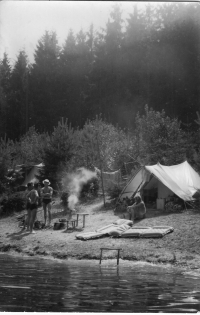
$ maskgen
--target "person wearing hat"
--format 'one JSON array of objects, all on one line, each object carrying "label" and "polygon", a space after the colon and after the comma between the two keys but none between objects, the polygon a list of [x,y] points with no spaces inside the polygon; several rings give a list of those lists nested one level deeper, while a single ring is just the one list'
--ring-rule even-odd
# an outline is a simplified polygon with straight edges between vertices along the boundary
[{"label": "person wearing hat", "polygon": [[135,198],[135,203],[132,205],[127,207],[127,211],[131,216],[131,220],[134,221],[134,219],[144,219],[146,214],[146,209],[145,205],[140,196],[141,195],[136,195]]},{"label": "person wearing hat", "polygon": [[41,190],[41,194],[43,207],[44,211],[44,222],[46,227],[47,215],[47,209],[48,211],[48,216],[49,226],[51,223],[51,205],[53,192],[53,188],[48,185],[50,185],[50,181],[47,179],[46,178],[43,182],[44,186]]}]

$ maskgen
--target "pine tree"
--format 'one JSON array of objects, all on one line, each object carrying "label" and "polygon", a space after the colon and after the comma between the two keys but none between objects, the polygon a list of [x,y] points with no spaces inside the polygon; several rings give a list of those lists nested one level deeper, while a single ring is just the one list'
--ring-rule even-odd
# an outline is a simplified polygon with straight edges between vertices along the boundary
[{"label": "pine tree", "polygon": [[71,29],[68,35],[62,50],[61,53],[61,58],[63,83],[65,84],[65,88],[64,97],[66,105],[64,116],[67,116],[74,125],[82,126],[87,117],[88,112],[87,107],[87,100],[90,93],[89,77],[92,65],[93,59],[93,30],[91,26],[88,33],[84,33],[82,29],[75,37]]},{"label": "pine tree", "polygon": [[74,130],[68,122],[69,121],[63,119],[59,121],[57,127],[54,127],[54,130],[49,139],[48,144],[44,149],[43,158],[44,168],[40,172],[39,180],[41,181],[47,178],[49,179],[55,189],[57,189],[57,185],[61,180],[62,176],[62,172],[68,170],[69,164],[72,158],[76,151],[76,144],[74,141]]},{"label": "pine tree", "polygon": [[159,112],[145,106],[145,115],[141,116],[138,113],[136,118],[135,141],[135,158],[140,160],[144,164],[155,164],[159,162],[165,165],[174,165],[183,162],[185,158],[187,143],[185,143],[185,136],[184,132],[180,129],[180,123],[176,118],[171,119],[166,115],[164,110]]},{"label": "pine tree", "polygon": [[122,24],[123,26],[122,12],[119,4],[115,4],[112,9],[110,14],[110,18],[106,25],[106,29],[103,29],[103,33],[98,33],[94,42],[95,44],[95,57],[94,64],[91,76],[94,86],[92,93],[94,98],[95,108],[95,113],[101,113],[107,117],[111,122],[116,116],[117,108],[117,104],[119,101],[121,89],[120,87],[121,79],[121,50],[123,39]]},{"label": "pine tree", "polygon": [[29,101],[28,97],[29,93],[29,88],[28,84],[29,78],[29,72],[28,61],[26,53],[22,49],[19,53],[11,75],[11,84],[12,94],[10,103],[9,114],[9,123],[12,127],[11,138],[19,138],[19,136],[23,134],[27,131],[28,127],[28,113]]},{"label": "pine tree", "polygon": [[10,127],[8,123],[8,115],[10,102],[11,92],[11,84],[10,80],[11,76],[11,71],[12,71],[8,57],[8,56],[5,52],[3,58],[0,62],[0,137],[6,135],[4,134],[9,134],[9,131]]},{"label": "pine tree", "polygon": [[53,125],[59,120],[59,105],[57,102],[59,98],[60,94],[60,89],[61,85],[60,82],[61,79],[60,74],[60,66],[59,62],[60,56],[60,48],[58,45],[57,34],[54,32],[49,33],[47,30],[39,41],[34,55],[35,57],[35,61],[32,66],[31,73],[31,84],[32,88],[31,93],[31,98],[35,115],[34,120],[35,127],[39,130],[51,130]]}]

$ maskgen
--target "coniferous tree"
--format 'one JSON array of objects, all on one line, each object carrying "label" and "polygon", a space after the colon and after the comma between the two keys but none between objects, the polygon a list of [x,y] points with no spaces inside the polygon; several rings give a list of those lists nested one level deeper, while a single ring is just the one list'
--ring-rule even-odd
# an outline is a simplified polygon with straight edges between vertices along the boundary
[{"label": "coniferous tree", "polygon": [[5,52],[3,58],[0,62],[0,137],[6,134],[9,134],[10,127],[8,123],[8,117],[10,101],[11,93],[11,81],[10,83],[11,75],[11,68],[8,56]]},{"label": "coniferous tree", "polygon": [[61,52],[61,63],[63,66],[62,76],[65,78],[65,87],[64,98],[66,107],[65,108],[65,116],[67,116],[74,125],[82,125],[87,118],[88,111],[87,106],[87,99],[90,93],[89,76],[91,70],[93,59],[93,29],[91,26],[88,33],[85,33],[81,30],[75,37],[71,29]]},{"label": "coniferous tree", "polygon": [[12,138],[18,138],[27,131],[28,127],[28,116],[29,98],[28,100],[29,90],[28,82],[29,80],[29,72],[28,61],[26,53],[22,49],[19,53],[15,64],[11,74],[11,97],[9,109],[9,116],[8,121],[12,128],[10,132]]},{"label": "coniferous tree", "polygon": [[110,14],[110,18],[107,23],[106,28],[103,32],[98,34],[95,42],[96,46],[95,56],[95,61],[93,69],[91,75],[93,79],[93,83],[95,86],[93,93],[96,103],[96,110],[103,114],[110,120],[114,119],[116,116],[117,104],[119,101],[120,96],[121,68],[121,55],[120,57],[123,36],[122,27],[123,20],[122,19],[122,12],[119,4],[114,5],[111,13]]},{"label": "coniferous tree", "polygon": [[59,63],[60,73],[61,88],[60,97],[58,101],[59,103],[60,117],[62,117],[67,116],[72,124],[74,124],[75,123],[74,118],[74,113],[76,117],[76,115],[74,111],[75,107],[75,103],[74,96],[76,96],[75,82],[74,81],[73,74],[73,70],[76,64],[77,59],[76,40],[76,39],[72,30],[70,28],[70,30],[63,46],[61,49],[60,54],[60,59]]},{"label": "coniferous tree", "polygon": [[155,164],[158,162],[165,165],[173,165],[178,164],[182,162],[186,159],[186,153],[184,133],[180,127],[180,123],[176,118],[171,119],[166,115],[164,110],[159,112],[155,111],[151,108],[149,110],[148,106],[145,106],[145,115],[141,116],[138,113],[136,118],[135,141],[135,158],[140,160],[144,164]]},{"label": "coniferous tree", "polygon": [[59,183],[61,179],[63,171],[68,171],[69,163],[73,156],[76,152],[76,144],[74,141],[74,130],[68,122],[69,121],[63,119],[59,121],[57,127],[54,127],[54,130],[50,136],[47,145],[44,149],[43,155],[43,159],[44,167],[40,172],[40,176],[38,176],[39,180],[41,181],[47,178],[51,181],[53,187],[57,190],[57,183]]},{"label": "coniferous tree", "polygon": [[25,53],[20,52],[16,63],[13,69],[9,68],[8,57],[4,57],[1,63],[0,107],[1,113],[1,133],[8,133],[9,137],[18,137],[27,131],[29,127],[35,125],[38,131],[50,131],[61,117],[68,117],[73,126],[83,126],[87,118],[93,119],[96,114],[102,113],[103,117],[114,123],[118,122],[129,129],[134,127],[135,116],[138,110],[142,113],[146,103],[158,112],[162,107],[170,117],[178,117],[184,124],[193,122],[199,106],[200,92],[200,87],[198,83],[200,78],[199,65],[200,40],[199,36],[200,28],[199,16],[200,10],[198,4],[169,3],[154,7],[149,3],[144,10],[140,10],[138,5],[133,5],[133,11],[127,19],[125,27],[122,18],[122,11],[119,3],[113,6],[106,28],[95,33],[92,24],[87,32],[81,30],[76,34],[70,31],[62,48],[59,47],[56,32],[46,32],[39,41],[35,51],[35,61],[30,67],[22,65],[27,63]]},{"label": "coniferous tree", "polygon": [[35,53],[35,61],[32,66],[31,75],[31,81],[32,91],[31,98],[33,105],[35,116],[34,122],[37,129],[40,130],[52,130],[52,124],[54,125],[59,118],[59,106],[57,102],[60,89],[60,78],[59,57],[60,48],[58,44],[57,36],[55,32],[51,32],[46,31],[45,33],[39,41]]}]

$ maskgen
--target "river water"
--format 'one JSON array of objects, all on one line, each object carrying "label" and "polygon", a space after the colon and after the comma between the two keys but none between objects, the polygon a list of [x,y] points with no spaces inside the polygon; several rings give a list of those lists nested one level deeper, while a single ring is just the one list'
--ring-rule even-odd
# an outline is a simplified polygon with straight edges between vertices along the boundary
[{"label": "river water", "polygon": [[0,311],[15,312],[27,311],[48,312],[130,312],[195,312],[200,311],[200,279],[197,275],[185,274],[178,272],[171,268],[170,269],[140,264],[133,264],[116,266],[116,262],[111,263],[104,260],[100,266],[97,261],[90,261],[89,263],[69,262],[61,262],[44,259],[15,257],[2,254],[0,256]]}]

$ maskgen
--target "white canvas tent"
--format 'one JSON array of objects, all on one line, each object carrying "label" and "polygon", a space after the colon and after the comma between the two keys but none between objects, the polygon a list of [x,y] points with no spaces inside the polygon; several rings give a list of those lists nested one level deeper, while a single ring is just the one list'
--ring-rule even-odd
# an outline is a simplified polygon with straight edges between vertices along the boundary
[{"label": "white canvas tent", "polygon": [[37,165],[34,165],[30,171],[27,175],[22,185],[22,186],[26,186],[29,182],[36,183],[38,182],[38,178],[37,180],[36,175],[39,175],[39,171],[42,167],[43,169],[44,164],[42,163],[41,163]]},{"label": "white canvas tent", "polygon": [[192,197],[197,190],[200,189],[200,177],[197,172],[193,169],[187,161],[180,164],[171,166],[165,166],[158,163],[156,165],[148,166],[141,167],[133,176],[122,191],[118,199],[121,200],[127,196],[129,198],[136,192],[143,192],[145,188],[145,190],[149,190],[153,188],[157,189],[157,199],[166,198],[171,195],[175,194],[185,201],[189,201],[195,199]]}]

